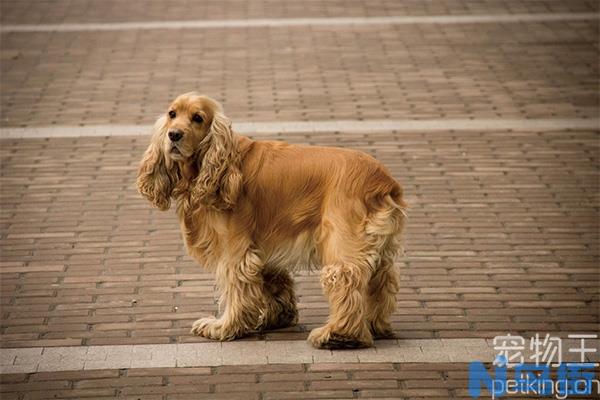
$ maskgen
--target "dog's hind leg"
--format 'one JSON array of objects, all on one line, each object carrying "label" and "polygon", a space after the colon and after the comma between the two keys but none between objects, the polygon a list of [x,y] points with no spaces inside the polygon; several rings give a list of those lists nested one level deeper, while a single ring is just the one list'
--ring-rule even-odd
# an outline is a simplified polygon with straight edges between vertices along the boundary
[{"label": "dog's hind leg", "polygon": [[367,315],[366,317],[372,332],[375,338],[389,338],[393,336],[391,325],[389,319],[396,307],[396,294],[399,289],[399,272],[392,260],[383,261],[370,279],[368,285]]},{"label": "dog's hind leg", "polygon": [[346,348],[369,347],[374,343],[366,318],[367,308],[367,285],[373,269],[367,256],[364,251],[365,243],[358,224],[352,223],[350,214],[342,214],[334,208],[331,213],[324,218],[320,240],[320,253],[323,266],[321,272],[320,281],[329,303],[330,309],[329,317],[325,326],[313,330],[308,339],[316,348]]},{"label": "dog's hind leg", "polygon": [[335,263],[323,267],[321,274],[321,283],[328,298],[330,307],[330,314],[327,322],[324,327],[314,329],[309,336],[309,340],[316,348],[349,348],[368,347],[373,344],[373,339],[366,320],[366,289],[368,277],[368,271],[363,267],[346,263]]},{"label": "dog's hind leg", "polygon": [[401,248],[401,235],[405,219],[404,204],[398,205],[390,197],[387,200],[388,206],[381,209],[370,216],[365,228],[371,246],[374,250],[373,257],[376,267],[368,283],[367,318],[371,331],[376,338],[385,338],[393,336],[389,319],[396,307],[396,295],[399,290],[400,282],[399,269],[393,264]]}]

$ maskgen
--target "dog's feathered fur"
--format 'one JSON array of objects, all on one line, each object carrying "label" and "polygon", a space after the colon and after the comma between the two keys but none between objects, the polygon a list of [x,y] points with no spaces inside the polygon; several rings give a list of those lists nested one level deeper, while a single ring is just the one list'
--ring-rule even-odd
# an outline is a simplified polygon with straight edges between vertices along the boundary
[{"label": "dog's feathered fur", "polygon": [[[178,97],[171,105],[168,113],[156,122],[152,139],[139,168],[138,190],[162,211],[168,209],[173,198],[176,202],[181,228],[189,254],[204,267],[215,272],[224,310],[221,317],[202,318],[194,323],[192,333],[219,340],[229,340],[256,330],[286,327],[298,322],[291,271],[295,268],[309,266],[321,269],[321,282],[330,304],[330,315],[326,325],[311,332],[309,339],[316,347],[359,347],[372,345],[373,336],[388,336],[391,332],[389,317],[395,307],[395,297],[399,284],[399,276],[394,260],[400,248],[400,234],[403,228],[405,204],[402,199],[402,189],[385,168],[373,158],[361,152],[337,148],[301,146],[272,141],[254,141],[234,133],[219,104],[208,97],[188,93]],[[184,135],[176,142],[170,140],[168,132],[176,130]]]}]

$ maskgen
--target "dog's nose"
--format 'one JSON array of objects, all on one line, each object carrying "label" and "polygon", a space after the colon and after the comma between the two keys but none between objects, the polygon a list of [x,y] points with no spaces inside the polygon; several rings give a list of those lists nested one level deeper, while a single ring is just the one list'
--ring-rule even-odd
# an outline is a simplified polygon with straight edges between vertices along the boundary
[{"label": "dog's nose", "polygon": [[183,132],[181,130],[175,129],[174,130],[170,130],[168,133],[168,135],[171,141],[175,142],[179,141],[182,137],[183,136]]}]

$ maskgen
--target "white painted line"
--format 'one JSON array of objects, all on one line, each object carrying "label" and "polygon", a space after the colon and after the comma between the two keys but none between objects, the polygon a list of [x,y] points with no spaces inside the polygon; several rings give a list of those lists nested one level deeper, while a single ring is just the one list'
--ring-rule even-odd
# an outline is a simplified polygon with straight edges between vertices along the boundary
[{"label": "white painted line", "polygon": [[59,137],[79,137],[112,136],[130,136],[147,135],[151,133],[152,125],[87,125],[83,126],[50,126],[36,127],[20,128],[0,127],[0,138],[4,139],[15,138],[36,138]]},{"label": "white painted line", "polygon": [[[595,130],[600,130],[600,119],[592,118],[588,119],[451,119],[423,120],[372,120],[298,121],[266,122],[238,122],[233,124],[234,130],[241,134],[264,134],[275,135],[289,133],[320,132],[363,133],[394,131],[402,132],[431,131],[445,132],[466,130],[473,131],[505,130],[536,131]],[[60,126],[17,128],[5,127],[0,129],[0,139],[69,137],[120,136],[131,136],[150,135],[152,125],[89,125],[87,126]]]},{"label": "white painted line", "polygon": [[[210,342],[174,344],[94,346],[30,348],[12,348],[0,349],[0,373],[29,373],[45,371],[69,371],[103,369],[136,368],[166,368],[235,365],[338,363],[350,362],[369,363],[377,362],[408,363],[469,362],[473,361],[492,362],[498,353],[494,348],[493,341],[480,338],[456,339],[416,339],[376,340],[374,348],[336,351],[315,349],[306,340]],[[563,362],[581,362],[580,355],[563,352]],[[600,339],[590,339],[585,342],[595,348],[600,348]],[[596,362],[598,354],[588,352],[585,362]],[[563,346],[579,344],[577,340],[563,339]],[[526,348],[523,353],[526,360],[534,352]]]},{"label": "white painted line", "polygon": [[592,20],[600,18],[598,14],[591,12],[587,13],[549,13],[527,14],[483,15],[451,15],[417,16],[356,17],[307,18],[251,19],[213,20],[191,20],[169,21],[134,22],[98,23],[30,24],[6,25],[0,27],[1,33],[52,32],[111,31],[163,29],[205,29],[282,27],[317,26],[335,27],[340,26],[396,25],[415,24],[456,24],[479,23],[508,23]]},{"label": "white painted line", "polygon": [[484,339],[469,339],[467,344],[459,339],[441,341],[437,339],[415,341],[391,340],[376,341],[374,348],[366,349],[335,351],[314,349],[307,341],[251,341],[215,342],[175,344],[62,347],[32,348],[12,348],[0,350],[2,357],[1,373],[28,373],[46,371],[61,371],[130,368],[164,368],[233,365],[291,364],[304,363],[383,362],[438,362],[441,358],[448,361],[463,362],[473,361],[473,351],[477,350],[478,355],[488,357],[484,361],[492,361],[494,356],[490,343]]}]

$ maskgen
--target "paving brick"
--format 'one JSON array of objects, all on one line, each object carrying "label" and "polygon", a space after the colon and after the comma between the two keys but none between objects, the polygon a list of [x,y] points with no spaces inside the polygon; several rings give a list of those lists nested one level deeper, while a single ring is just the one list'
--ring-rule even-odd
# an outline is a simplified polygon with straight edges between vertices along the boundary
[{"label": "paving brick", "polygon": [[313,391],[309,390],[307,391],[297,391],[275,392],[271,392],[265,393],[264,399],[274,400],[295,399],[303,400],[304,399],[348,399],[353,398],[353,390],[325,390]]},{"label": "paving brick", "polygon": [[50,390],[69,388],[70,382],[63,380],[54,380],[50,382],[21,383],[17,383],[3,384],[1,388],[2,392],[20,392],[26,389],[34,391],[45,390],[47,389]]},{"label": "paving brick", "polygon": [[278,381],[304,381],[327,380],[334,380],[347,379],[348,375],[346,371],[337,371],[333,372],[321,372],[299,373],[276,373],[262,374],[259,379],[263,382]]},{"label": "paving brick", "polygon": [[231,365],[226,365],[219,367],[219,372],[224,374],[245,373],[251,372],[262,373],[277,373],[282,372],[287,373],[300,372],[304,372],[304,366],[301,364],[274,364],[270,365],[251,365],[247,366]]},{"label": "paving brick", "polygon": [[127,376],[167,376],[165,375],[173,376],[177,376],[192,375],[196,376],[201,375],[211,375],[211,369],[206,367],[196,367],[194,368],[151,368],[131,369],[127,371]]},{"label": "paving brick", "polygon": [[346,389],[361,390],[369,388],[397,388],[398,384],[396,380],[360,380],[355,379],[351,380],[347,380],[317,381],[311,382],[310,388],[313,390],[317,390]]},{"label": "paving brick", "polygon": [[105,389],[83,389],[61,390],[27,391],[22,399],[26,400],[43,399],[68,398],[76,399],[94,397],[107,396],[107,397],[116,395],[114,389],[107,388]]},{"label": "paving brick", "polygon": [[113,388],[117,387],[140,386],[145,386],[162,385],[162,377],[131,377],[127,377],[104,379],[81,380],[76,383],[75,387],[80,389],[89,388],[99,388],[108,387]]},{"label": "paving brick", "polygon": [[248,374],[222,374],[206,376],[190,376],[192,375],[169,377],[169,384],[185,385],[206,384],[227,384],[250,383],[255,383],[257,380],[257,376],[253,372]]},{"label": "paving brick", "polygon": [[313,363],[313,355],[319,351],[314,349],[307,343],[300,349],[296,346],[291,347],[289,341],[284,342],[278,341],[267,341],[265,350],[268,354],[267,358],[269,363],[275,364],[280,363],[284,363],[288,360],[296,360],[303,363]]},{"label": "paving brick", "polygon": [[335,371],[344,370],[353,371],[357,370],[362,371],[369,371],[373,370],[380,371],[378,370],[390,371],[394,370],[393,364],[389,363],[370,363],[366,364],[362,363],[344,363],[342,369],[340,364],[336,363],[322,363],[318,364],[314,364],[308,365],[308,370],[313,372],[322,371]]},{"label": "paving brick", "polygon": [[179,385],[173,386],[147,386],[125,387],[118,390],[118,395],[121,396],[137,395],[158,394],[168,394],[187,393],[189,397],[190,393],[194,394],[198,393],[209,393],[211,388],[207,385],[191,385],[189,386]]},{"label": "paving brick", "polygon": [[28,379],[28,374],[25,374],[17,373],[15,374],[1,374],[0,377],[0,382],[1,384],[8,383],[17,383],[25,381]]},{"label": "paving brick", "polygon": [[303,382],[291,381],[287,381],[283,382],[245,383],[239,383],[235,385],[231,385],[226,383],[214,385],[217,393],[244,392],[268,392],[288,390],[295,391],[303,390],[305,387]]},{"label": "paving brick", "polygon": [[[221,400],[258,400],[260,395],[259,393],[195,393],[192,395],[194,399],[206,399],[210,400],[214,399]],[[168,394],[167,397],[168,400],[186,400],[190,398],[191,394]]]},{"label": "paving brick", "polygon": [[100,370],[98,371],[89,372],[79,371],[63,371],[59,372],[55,371],[51,372],[39,372],[31,375],[29,379],[31,381],[40,381],[65,380],[69,380],[73,381],[81,379],[89,379],[93,378],[97,379],[108,378],[115,378],[119,377],[119,370]]},{"label": "paving brick", "polygon": [[224,346],[222,351],[223,363],[227,365],[244,364],[254,363],[257,364],[265,364],[269,361],[267,359],[266,346],[265,342],[259,342],[242,341],[229,343],[232,346]]}]

